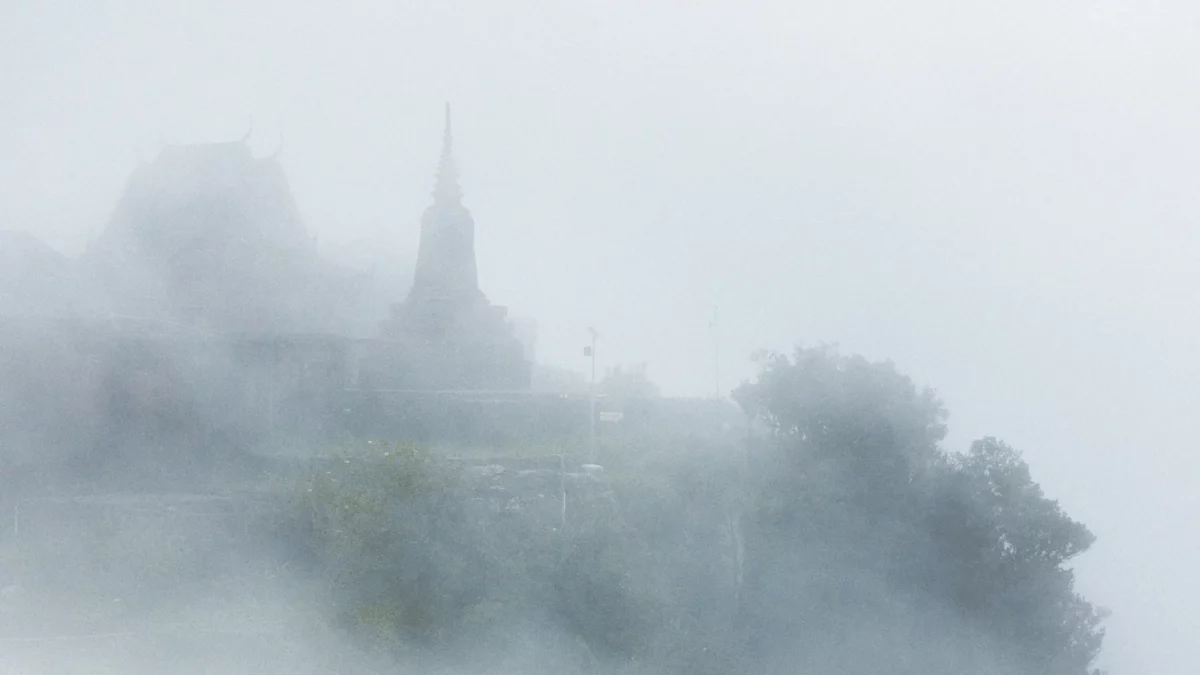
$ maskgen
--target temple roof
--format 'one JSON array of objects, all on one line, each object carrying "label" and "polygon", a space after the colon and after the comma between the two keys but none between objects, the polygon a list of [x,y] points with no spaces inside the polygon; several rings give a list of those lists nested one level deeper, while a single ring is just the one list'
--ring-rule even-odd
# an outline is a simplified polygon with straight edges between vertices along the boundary
[{"label": "temple roof", "polygon": [[321,258],[301,218],[282,166],[274,156],[256,158],[244,140],[238,141],[167,146],[154,160],[140,165],[132,174],[110,221],[82,259],[94,283],[108,292],[114,312],[156,317],[165,316],[216,331],[273,330],[331,330],[338,303],[345,305],[352,284]]}]

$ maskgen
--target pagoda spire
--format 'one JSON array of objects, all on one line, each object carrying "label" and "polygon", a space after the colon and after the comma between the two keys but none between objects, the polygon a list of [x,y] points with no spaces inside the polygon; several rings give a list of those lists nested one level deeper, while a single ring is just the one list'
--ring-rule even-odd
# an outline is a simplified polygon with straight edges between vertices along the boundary
[{"label": "pagoda spire", "polygon": [[442,151],[438,167],[433,195],[436,203],[460,203],[462,196],[461,188],[458,183],[458,172],[452,154],[452,124],[450,102],[445,103],[445,116]]},{"label": "pagoda spire", "polygon": [[377,376],[389,388],[426,390],[497,389],[528,388],[531,369],[520,341],[515,338],[504,307],[492,305],[479,287],[475,251],[475,222],[463,202],[453,152],[451,109],[447,102],[441,156],[432,193],[433,201],[423,212],[420,223],[420,237],[412,285],[404,302],[392,306],[392,315],[379,326],[384,340],[379,342]]}]

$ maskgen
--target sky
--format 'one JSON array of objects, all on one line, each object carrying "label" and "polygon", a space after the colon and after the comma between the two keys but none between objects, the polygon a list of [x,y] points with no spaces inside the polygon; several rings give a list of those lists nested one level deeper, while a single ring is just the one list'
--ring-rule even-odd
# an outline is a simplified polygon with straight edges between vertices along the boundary
[{"label": "sky", "polygon": [[538,321],[540,359],[583,371],[587,326],[599,330],[598,365],[643,362],[668,394],[711,395],[754,375],[753,351],[828,343],[884,360],[938,391],[951,412],[948,448],[961,449],[980,435],[1000,436],[1023,450],[1045,490],[1100,537],[1077,567],[1083,592],[1114,611],[1103,661],[1116,672],[1182,673],[1200,594],[1200,547],[1195,538],[1200,338],[1194,291],[1200,278],[1196,156],[1200,156],[1200,6],[1181,0],[968,3],[939,0],[835,2],[545,0],[302,3],[216,0],[204,3],[0,1],[0,229],[28,230],[67,254],[76,254],[103,228],[138,157],[152,157],[163,142],[231,141],[252,129],[251,146],[266,155],[283,139],[281,158],[304,219],[328,256],[366,266],[411,265],[437,159],[444,101],[454,104],[456,152],[467,205],[475,215],[481,283],[491,300]]}]

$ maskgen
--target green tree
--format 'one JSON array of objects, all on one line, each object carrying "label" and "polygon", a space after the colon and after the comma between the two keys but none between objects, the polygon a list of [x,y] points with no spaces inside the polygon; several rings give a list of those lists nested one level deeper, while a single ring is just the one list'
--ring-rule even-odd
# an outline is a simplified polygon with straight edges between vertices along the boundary
[{"label": "green tree", "polygon": [[963,611],[1019,645],[1026,666],[1031,672],[1085,673],[1102,646],[1105,611],[1094,607],[1074,590],[1074,574],[1063,565],[1089,548],[1095,538],[1087,528],[1064,513],[1057,502],[1046,497],[1019,452],[999,440],[990,437],[974,442],[967,453],[948,458],[934,499],[930,524],[942,562],[937,564],[943,584],[941,591]]},{"label": "green tree", "polygon": [[[759,378],[735,390],[734,397],[765,433],[753,443],[750,455],[756,506],[747,514],[747,600],[742,616],[752,647],[769,653],[771,637],[790,646],[789,662],[831,668],[838,662],[828,646],[897,634],[918,615],[932,628],[916,640],[944,645],[940,653],[988,651],[990,664],[1012,672],[1083,675],[1101,647],[1103,614],[1074,591],[1072,573],[1063,565],[1089,547],[1093,536],[1044,495],[1018,453],[994,438],[977,441],[966,454],[948,454],[941,449],[947,415],[933,391],[919,389],[889,363],[874,363],[824,347],[765,357]],[[947,667],[933,662],[929,648],[920,656],[905,651],[906,672],[938,672]]]}]

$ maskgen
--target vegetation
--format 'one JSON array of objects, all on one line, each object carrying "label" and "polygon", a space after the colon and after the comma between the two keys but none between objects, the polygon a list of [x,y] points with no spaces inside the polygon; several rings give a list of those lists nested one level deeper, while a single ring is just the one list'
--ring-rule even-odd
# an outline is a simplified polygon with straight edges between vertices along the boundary
[{"label": "vegetation", "polygon": [[[0,572],[21,582],[16,597],[0,599],[0,636],[110,633],[153,626],[153,641],[189,640],[205,646],[232,627],[255,626],[284,653],[302,642],[313,672],[393,672],[398,662],[424,673],[448,668],[455,672],[774,673],[960,675],[1087,675],[1102,645],[1104,612],[1077,594],[1069,564],[1092,544],[1093,535],[1044,494],[1018,452],[996,438],[979,439],[961,454],[943,449],[947,415],[939,400],[890,366],[823,348],[764,356],[758,378],[734,391],[750,427],[736,430],[715,401],[669,411],[670,399],[638,398],[648,415],[629,405],[621,427],[601,430],[600,469],[586,465],[587,444],[530,441],[524,448],[454,448],[362,443],[336,454],[232,463],[216,478],[225,493],[13,499],[13,522],[0,533]],[[202,470],[199,460],[180,465],[174,453],[159,459],[172,470],[125,462],[125,485],[162,483],[162,476]]]},{"label": "vegetation", "polygon": [[[956,645],[972,645],[975,656],[986,650],[990,667],[1016,673],[1085,673],[1101,647],[1103,614],[1074,592],[1072,572],[1063,565],[1090,546],[1093,536],[1042,494],[1018,452],[992,437],[975,442],[966,454],[945,453],[939,446],[945,432],[945,412],[932,392],[918,390],[890,366],[818,349],[798,351],[792,360],[778,355],[767,357],[760,380],[737,391],[737,397],[771,432],[758,444],[755,512],[750,515],[748,592],[747,621],[761,636],[787,622],[808,636],[801,651],[819,652],[829,640],[861,640],[864,623],[892,635],[919,615],[929,634],[905,632],[920,645],[951,643],[919,672],[938,672],[952,664],[939,662]],[[819,607],[820,626],[795,607]]]},{"label": "vegetation", "polygon": [[1018,452],[997,439],[983,438],[961,454],[942,450],[946,413],[933,393],[919,390],[893,367],[821,348],[765,357],[760,377],[734,393],[757,430],[746,444],[725,439],[608,458],[606,479],[559,470],[509,470],[502,466],[463,467],[432,453],[382,445],[315,466],[301,489],[317,555],[315,569],[332,590],[339,624],[362,643],[395,657],[487,653],[494,664],[539,653],[567,672],[604,668],[652,672],[980,673],[1086,675],[1101,646],[1103,612],[1075,593],[1069,561],[1087,549],[1094,537],[1043,494]]}]

